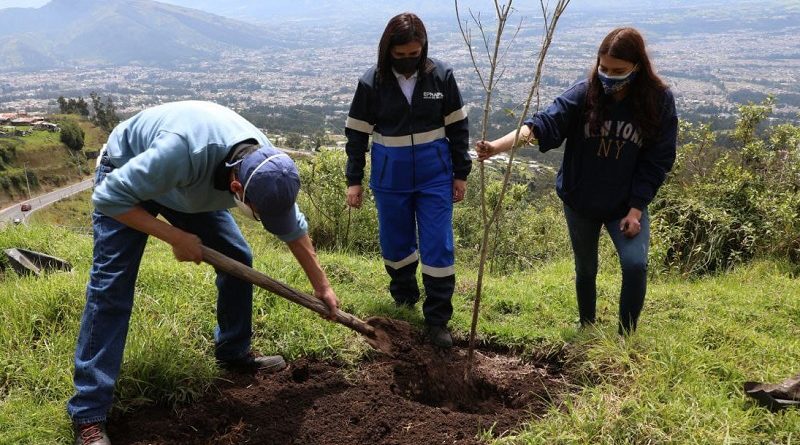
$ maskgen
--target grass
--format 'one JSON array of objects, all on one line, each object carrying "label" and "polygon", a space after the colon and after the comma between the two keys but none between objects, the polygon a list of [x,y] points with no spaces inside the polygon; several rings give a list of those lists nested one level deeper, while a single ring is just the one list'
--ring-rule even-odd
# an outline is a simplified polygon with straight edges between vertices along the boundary
[{"label": "grass", "polygon": [[24,150],[51,150],[55,148],[61,148],[60,135],[58,132],[51,132],[43,130],[33,130],[30,134],[21,138]]},{"label": "grass", "polygon": [[49,116],[53,121],[57,121],[65,119],[73,119],[84,131],[84,151],[98,151],[108,138],[108,133],[95,125],[85,117],[72,114],[56,114]]},{"label": "grass", "polygon": [[[742,393],[742,383],[747,380],[778,381],[800,372],[800,282],[786,264],[767,261],[753,263],[720,276],[690,281],[669,275],[652,279],[639,332],[623,342],[614,334],[619,276],[614,261],[603,261],[599,278],[598,328],[577,332],[571,259],[549,261],[523,273],[488,277],[480,327],[481,336],[499,343],[517,346],[527,353],[566,348],[580,389],[563,407],[553,407],[543,419],[531,421],[518,436],[496,440],[500,444],[794,444],[800,440],[800,410],[774,414],[752,405]],[[0,247],[21,246],[46,252],[72,261],[75,271],[36,278],[4,274],[0,286],[0,444],[68,444],[72,439],[64,405],[72,393],[72,355],[84,301],[84,290],[91,261],[91,237],[80,231],[46,224],[54,220],[46,214],[77,208],[70,226],[88,226],[84,203],[77,199],[38,215],[33,226],[13,226],[0,233]],[[176,263],[167,245],[151,240],[146,251],[137,286],[136,299],[121,377],[117,385],[116,412],[151,403],[185,403],[203,395],[219,376],[213,362],[214,274],[210,266]],[[254,310],[254,347],[262,352],[283,354],[289,360],[304,356],[329,358],[353,364],[370,352],[358,336],[276,296],[257,289]],[[397,310],[389,302],[383,265],[377,257],[321,252],[320,257],[346,310],[363,317],[380,314],[422,323],[420,311]],[[256,268],[307,291],[308,283],[286,249],[270,239],[254,224],[246,223],[243,229],[253,248]],[[467,332],[476,272],[459,264],[453,327],[459,336]]]}]

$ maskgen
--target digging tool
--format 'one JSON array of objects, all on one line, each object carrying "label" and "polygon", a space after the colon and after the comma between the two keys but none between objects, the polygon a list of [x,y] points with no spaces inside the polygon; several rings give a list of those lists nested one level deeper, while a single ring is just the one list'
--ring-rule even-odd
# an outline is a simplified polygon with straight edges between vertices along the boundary
[{"label": "digging tool", "polygon": [[756,400],[762,405],[774,412],[790,407],[796,407],[800,408],[800,373],[794,377],[777,384],[772,384],[756,382],[745,382],[744,387],[745,393]]},{"label": "digging tool", "polygon": [[[214,267],[238,278],[258,286],[315,312],[327,318],[330,314],[329,308],[319,299],[297,290],[254,269],[228,257],[213,249],[202,245],[203,260]],[[381,329],[375,327],[353,315],[337,309],[335,318],[333,320],[363,335],[368,344],[377,350],[392,355],[392,343],[387,333]]]},{"label": "digging tool", "polygon": [[70,263],[61,259],[39,252],[34,251],[21,248],[10,248],[4,250],[11,266],[19,275],[26,275],[30,274],[39,276],[46,272],[59,270],[64,271],[69,271],[73,269]]}]

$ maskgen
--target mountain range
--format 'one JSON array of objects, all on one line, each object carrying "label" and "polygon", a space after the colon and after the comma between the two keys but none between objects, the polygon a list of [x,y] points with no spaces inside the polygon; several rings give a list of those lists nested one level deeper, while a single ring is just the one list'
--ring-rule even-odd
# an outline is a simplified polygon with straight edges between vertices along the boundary
[{"label": "mountain range", "polygon": [[[428,32],[458,36],[453,0],[326,0],[158,0],[52,0],[37,8],[16,7],[0,9],[0,71],[34,71],[39,69],[87,66],[141,65],[167,67],[194,62],[213,63],[225,51],[264,49],[276,51],[288,48],[340,47],[367,42],[371,45],[380,35],[389,17],[404,11],[416,11],[428,25]],[[634,24],[651,36],[680,35],[748,29],[755,33],[787,28],[797,28],[800,18],[800,4],[795,0],[678,0],[667,2],[660,0],[573,0],[560,26],[563,34],[601,24],[604,30],[622,24]],[[458,0],[463,20],[469,17],[468,10],[488,12],[494,7],[490,0]],[[539,16],[538,2],[519,0],[513,3],[517,16]],[[26,4],[41,4],[41,0],[29,0]]]},{"label": "mountain range", "polygon": [[163,65],[202,59],[211,61],[218,52],[234,49],[253,49],[267,46],[280,47],[286,44],[272,37],[264,27],[184,7],[147,0],[53,0],[40,8],[9,8],[0,10],[0,70],[24,70],[92,64],[101,65],[132,64]]}]

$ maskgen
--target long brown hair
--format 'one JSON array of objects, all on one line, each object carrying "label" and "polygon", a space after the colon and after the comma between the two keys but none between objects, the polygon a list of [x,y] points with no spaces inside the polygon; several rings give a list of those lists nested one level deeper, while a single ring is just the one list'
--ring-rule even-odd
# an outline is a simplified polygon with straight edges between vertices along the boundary
[{"label": "long brown hair", "polygon": [[604,38],[598,50],[596,62],[589,76],[589,85],[587,93],[585,110],[591,133],[596,135],[602,126],[607,109],[613,100],[611,96],[604,93],[597,71],[600,61],[600,56],[606,55],[639,65],[639,72],[628,87],[629,95],[633,105],[633,115],[634,123],[639,126],[645,139],[650,139],[658,136],[661,108],[663,104],[664,92],[667,88],[665,82],[655,73],[647,53],[643,37],[636,29],[628,27],[614,29]]},{"label": "long brown hair", "polygon": [[391,48],[396,45],[401,45],[416,41],[423,45],[417,70],[421,75],[424,71],[432,69],[433,65],[427,58],[428,48],[427,32],[423,23],[419,17],[413,13],[407,12],[394,16],[388,23],[380,40],[378,54],[377,70],[379,81],[388,78],[392,78]]}]

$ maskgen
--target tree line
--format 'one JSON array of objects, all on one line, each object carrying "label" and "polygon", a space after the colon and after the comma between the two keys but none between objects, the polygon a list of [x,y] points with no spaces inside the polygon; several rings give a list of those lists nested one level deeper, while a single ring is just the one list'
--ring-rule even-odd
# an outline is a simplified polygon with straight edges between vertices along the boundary
[{"label": "tree line", "polygon": [[108,96],[104,99],[95,92],[90,92],[90,99],[91,104],[82,97],[74,98],[66,98],[62,95],[57,99],[60,113],[65,114],[76,114],[88,118],[96,125],[109,133],[120,121],[116,111],[116,107],[111,96]]}]

